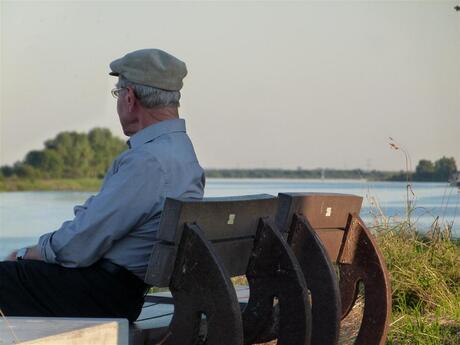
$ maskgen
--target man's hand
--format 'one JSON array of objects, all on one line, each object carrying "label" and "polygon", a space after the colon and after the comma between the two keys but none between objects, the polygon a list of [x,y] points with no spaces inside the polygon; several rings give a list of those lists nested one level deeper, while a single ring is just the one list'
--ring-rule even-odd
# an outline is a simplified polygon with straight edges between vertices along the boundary
[{"label": "man's hand", "polygon": [[26,252],[25,259],[31,260],[34,260],[43,261],[43,259],[42,257],[39,249],[38,246],[31,246],[33,247],[28,247],[27,254]]},{"label": "man's hand", "polygon": [[5,259],[5,261],[16,261],[17,250],[14,251],[8,255]]},{"label": "man's hand", "polygon": [[[37,246],[27,247],[27,251],[25,256],[24,259],[32,260],[36,260],[43,261],[43,259]],[[8,261],[16,261],[17,249],[7,256],[5,260]]]}]

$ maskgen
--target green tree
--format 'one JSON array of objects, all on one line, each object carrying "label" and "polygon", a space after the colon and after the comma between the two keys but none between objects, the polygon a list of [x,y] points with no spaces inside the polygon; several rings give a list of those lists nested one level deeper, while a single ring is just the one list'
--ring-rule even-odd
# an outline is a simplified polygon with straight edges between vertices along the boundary
[{"label": "green tree", "polygon": [[61,157],[63,164],[63,168],[62,177],[71,178],[85,177],[90,176],[91,166],[91,161],[93,157],[93,151],[89,142],[88,135],[75,132],[62,132],[56,136],[56,138],[45,142],[45,147],[50,150],[54,150]]},{"label": "green tree", "polygon": [[448,157],[443,156],[442,158],[436,161],[434,165],[435,175],[435,179],[438,181],[447,181],[452,174],[457,171],[457,168],[455,160],[453,157],[448,158]]},{"label": "green tree", "polygon": [[94,128],[88,134],[84,133],[70,132],[61,132],[55,138],[45,141],[45,149],[30,151],[22,162],[18,162],[11,166],[4,166],[0,167],[0,175],[7,178],[16,176],[26,178],[32,178],[36,177],[47,178],[69,178],[92,177],[103,177],[112,162],[122,151],[126,149],[126,143],[122,140],[113,136],[109,129],[99,128]]},{"label": "green tree", "polygon": [[93,128],[88,134],[88,139],[93,152],[93,157],[91,163],[91,170],[90,175],[93,177],[103,177],[110,166],[112,161],[124,150],[126,149],[126,143],[120,139],[112,136],[110,130],[102,128]]},{"label": "green tree", "polygon": [[1,166],[0,170],[2,174],[2,176],[6,177],[10,177],[14,175],[14,171],[13,167],[5,165],[3,166]]},{"label": "green tree", "polygon": [[15,175],[21,178],[37,178],[41,176],[40,171],[39,171],[30,165],[22,162],[16,162],[13,167]]},{"label": "green tree", "polygon": [[416,167],[416,170],[414,175],[413,178],[415,181],[432,181],[434,178],[435,168],[434,164],[430,160],[422,159],[422,161],[421,159]]},{"label": "green tree", "polygon": [[64,164],[62,159],[56,151],[50,149],[46,149],[41,151],[32,151],[27,154],[25,159],[25,163],[31,166],[40,171],[42,177],[52,178],[56,178],[61,176],[63,172],[64,168]]}]

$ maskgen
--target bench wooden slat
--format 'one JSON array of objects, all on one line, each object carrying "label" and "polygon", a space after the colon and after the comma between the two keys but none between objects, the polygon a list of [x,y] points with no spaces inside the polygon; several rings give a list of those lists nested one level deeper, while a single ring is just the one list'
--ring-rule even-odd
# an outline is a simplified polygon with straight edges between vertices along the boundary
[{"label": "bench wooden slat", "polygon": [[[213,244],[214,251],[231,277],[244,274],[247,266],[258,224],[260,218],[268,217],[274,217],[277,205],[276,197],[265,194],[256,195],[224,198],[206,198],[202,200],[188,200],[168,198],[165,203],[157,237],[159,241],[154,244],[145,279],[147,284],[159,287],[167,287],[169,283],[175,261],[175,257],[185,224],[192,223],[197,224],[202,232],[204,237]],[[228,254],[237,252],[238,256]]]},{"label": "bench wooden slat", "polygon": [[221,198],[206,198],[202,200],[190,200],[172,199],[168,198],[163,211],[158,234],[158,239],[164,241],[178,244],[182,235],[183,225],[188,222],[196,222],[205,233],[205,238],[211,241],[241,237],[254,236],[256,231],[259,218],[264,217],[269,217],[275,215],[277,202],[276,197],[266,194]]},{"label": "bench wooden slat", "polygon": [[335,264],[338,260],[345,231],[343,229],[317,229],[316,232],[326,250],[330,260]]},{"label": "bench wooden slat", "polygon": [[324,229],[346,229],[348,218],[350,213],[354,213],[359,214],[362,204],[363,197],[348,194],[326,193],[279,193],[279,205],[276,220],[277,225],[281,229],[289,228],[292,217],[294,213],[298,213],[306,217],[311,225],[315,230]]},{"label": "bench wooden slat", "polygon": [[[219,258],[221,262],[226,269],[230,276],[238,276],[246,274],[246,270],[254,243],[254,237],[249,239],[241,239],[233,241],[219,242],[211,242],[216,254]],[[238,253],[238,255],[234,255],[234,253]]]}]

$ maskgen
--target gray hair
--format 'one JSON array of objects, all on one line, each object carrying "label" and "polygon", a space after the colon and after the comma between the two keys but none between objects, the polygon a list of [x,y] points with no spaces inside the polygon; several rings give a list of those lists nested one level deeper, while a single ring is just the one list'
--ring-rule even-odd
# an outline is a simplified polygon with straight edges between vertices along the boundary
[{"label": "gray hair", "polygon": [[160,106],[180,106],[180,99],[181,95],[179,91],[170,91],[157,88],[140,84],[134,83],[120,76],[116,86],[119,88],[124,88],[128,87],[132,88],[141,105],[147,108],[152,108]]}]

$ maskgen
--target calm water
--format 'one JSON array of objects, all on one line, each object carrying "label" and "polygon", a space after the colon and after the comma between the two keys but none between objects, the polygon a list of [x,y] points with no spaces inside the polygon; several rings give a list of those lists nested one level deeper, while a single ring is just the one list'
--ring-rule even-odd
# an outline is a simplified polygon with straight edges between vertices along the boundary
[{"label": "calm water", "polygon": [[[393,182],[378,182],[331,180],[320,181],[316,180],[249,179],[208,179],[205,194],[207,196],[227,196],[266,193],[275,195],[279,192],[328,192],[354,194],[365,197],[361,216],[371,226],[374,220],[372,213],[377,210],[371,204],[372,199],[378,204],[384,215],[392,221],[396,221],[404,217],[406,194],[405,183]],[[0,259],[14,249],[36,243],[40,234],[55,230],[65,221],[73,217],[73,206],[84,202],[92,193],[82,192],[9,192],[0,194]],[[454,222],[453,232],[456,237],[460,236],[460,194],[457,188],[451,187],[444,183],[413,183],[413,189],[416,207],[413,217],[420,231],[426,231],[437,217],[444,224],[448,222]]]}]

